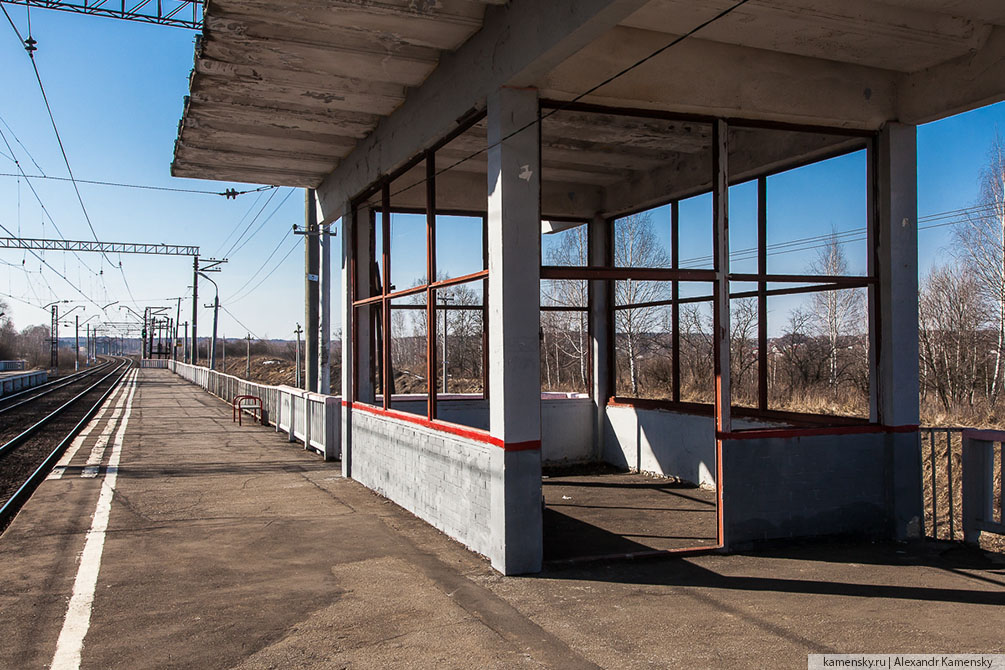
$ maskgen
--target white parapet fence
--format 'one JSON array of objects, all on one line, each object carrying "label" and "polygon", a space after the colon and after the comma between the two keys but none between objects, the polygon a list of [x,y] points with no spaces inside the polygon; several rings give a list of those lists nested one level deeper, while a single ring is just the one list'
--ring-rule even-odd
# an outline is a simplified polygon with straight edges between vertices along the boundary
[{"label": "white parapet fence", "polygon": [[[978,543],[982,531],[1005,536],[1005,449],[1005,431],[967,429],[963,431],[963,525],[965,542]],[[995,463],[997,459],[997,473]]]},{"label": "white parapet fence", "polygon": [[140,359],[140,368],[164,369],[169,367],[170,360],[165,359]]},{"label": "white parapet fence", "polygon": [[48,382],[48,375],[47,371],[41,370],[37,371],[25,372],[21,374],[5,376],[0,382],[0,397],[6,396]]},{"label": "white parapet fence", "polygon": [[237,396],[246,395],[261,398],[266,423],[275,426],[277,431],[286,433],[291,441],[302,441],[306,449],[313,450],[324,456],[325,460],[338,460],[341,456],[340,437],[341,397],[313,393],[287,386],[276,386],[261,384],[211,370],[207,368],[169,360],[145,362],[165,364],[141,367],[164,367],[231,404]]}]

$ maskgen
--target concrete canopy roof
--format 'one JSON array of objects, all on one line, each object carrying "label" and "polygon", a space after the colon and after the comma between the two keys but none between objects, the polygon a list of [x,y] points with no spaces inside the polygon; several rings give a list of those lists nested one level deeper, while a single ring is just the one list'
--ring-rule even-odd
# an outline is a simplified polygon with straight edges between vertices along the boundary
[{"label": "concrete canopy roof", "polygon": [[277,2],[273,0],[210,0],[205,8],[204,31],[198,43],[188,97],[176,144],[171,173],[175,176],[299,186],[316,186],[357,143],[404,100],[409,87],[419,86],[436,66],[442,52],[456,49],[481,28],[485,6],[500,0],[304,0]]},{"label": "concrete canopy roof", "polygon": [[[472,108],[484,108],[486,95],[504,85],[536,87],[544,99],[568,101],[734,4],[734,0],[503,0],[490,3],[473,0],[296,0],[280,4],[263,0],[211,0],[172,169],[179,176],[318,187],[326,220],[339,216],[344,201],[448,133]],[[919,123],[1005,99],[1005,4],[999,0],[753,0],[649,62],[582,99],[598,105],[873,130],[892,120]],[[543,128],[545,174],[593,190],[608,212],[629,201],[611,195],[640,174],[695,153],[707,141],[694,126],[563,112]],[[478,127],[465,138],[482,147],[484,132]],[[809,151],[823,148],[810,140]]]}]

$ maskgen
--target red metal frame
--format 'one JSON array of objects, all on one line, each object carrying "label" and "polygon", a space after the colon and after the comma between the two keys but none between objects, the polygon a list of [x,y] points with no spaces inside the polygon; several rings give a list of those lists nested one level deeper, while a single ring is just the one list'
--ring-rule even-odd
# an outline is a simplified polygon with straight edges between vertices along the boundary
[{"label": "red metal frame", "polygon": [[[233,399],[232,404],[233,416],[232,421],[238,422],[239,426],[243,425],[242,419],[244,410],[257,410],[257,416],[253,411],[252,414],[260,424],[266,425],[263,403],[260,397],[252,395],[238,395]],[[245,405],[243,401],[253,401],[253,405]]]}]

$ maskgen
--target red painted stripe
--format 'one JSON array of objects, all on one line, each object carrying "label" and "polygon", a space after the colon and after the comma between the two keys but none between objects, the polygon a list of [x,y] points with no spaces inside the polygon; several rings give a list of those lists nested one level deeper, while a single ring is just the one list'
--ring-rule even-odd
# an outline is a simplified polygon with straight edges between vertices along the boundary
[{"label": "red painted stripe", "polygon": [[874,425],[822,427],[818,428],[796,428],[756,429],[730,432],[726,433],[717,433],[717,438],[721,440],[737,440],[806,437],[815,436],[890,433],[909,433],[918,431],[918,426],[885,426],[872,424]]},{"label": "red painted stripe", "polygon": [[353,402],[352,410],[359,410],[376,415],[403,421],[441,432],[447,433],[482,443],[499,447],[507,451],[524,451],[540,449],[540,440],[536,440],[516,443],[512,442],[507,443],[500,439],[491,435],[486,431],[439,420],[430,420],[425,417],[397,410],[380,408],[357,402]]}]

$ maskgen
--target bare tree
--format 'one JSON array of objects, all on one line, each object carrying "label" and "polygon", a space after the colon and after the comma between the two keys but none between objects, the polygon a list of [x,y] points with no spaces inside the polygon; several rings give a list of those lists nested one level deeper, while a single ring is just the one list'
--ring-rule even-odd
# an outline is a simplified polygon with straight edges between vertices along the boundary
[{"label": "bare tree", "polygon": [[[632,395],[639,395],[639,362],[645,351],[646,340],[661,326],[661,308],[647,304],[668,300],[671,294],[671,283],[645,280],[624,280],[615,282],[615,324],[617,348],[624,354],[628,367]],[[616,267],[669,267],[670,259],[657,238],[651,213],[646,212],[629,216],[615,222],[614,260]]]},{"label": "bare tree", "polygon": [[[844,338],[861,330],[864,322],[864,298],[861,289],[845,289],[813,293],[811,303],[811,318],[810,325],[815,332],[826,339],[827,345],[828,376],[827,382],[832,394],[836,394],[841,377],[840,353]],[[809,268],[812,273],[831,276],[848,275],[847,261],[836,233],[832,233],[825,246],[819,250],[817,258]]]},{"label": "bare tree", "polygon": [[[542,310],[541,321],[543,338],[542,347],[543,371],[548,388],[554,388],[561,384],[562,369],[574,365],[579,388],[585,390],[588,382],[588,321],[586,309],[588,302],[588,282],[584,280],[542,280],[541,285],[541,306],[573,307],[582,308],[582,311],[564,311]],[[584,224],[558,233],[558,243],[550,246],[545,253],[545,263],[549,265],[574,266],[585,266],[588,262],[588,230]],[[571,383],[573,379],[567,379],[565,383]],[[554,383],[552,372],[554,368]]]},{"label": "bare tree", "polygon": [[994,406],[1000,394],[1005,350],[1005,141],[997,132],[989,152],[989,159],[980,176],[981,196],[976,208],[956,225],[955,233],[959,249],[959,258],[978,279],[981,292],[988,301],[995,306],[995,327],[997,334],[989,393],[989,403]]},{"label": "bare tree", "polygon": [[752,402],[756,397],[757,386],[754,374],[757,364],[757,300],[752,298],[734,300],[730,312],[730,324],[731,328],[730,341],[730,384],[734,401]]},{"label": "bare tree", "polygon": [[920,351],[923,391],[932,391],[947,412],[963,406],[972,407],[982,384],[982,378],[993,366],[986,353],[991,347],[985,328],[997,319],[995,307],[982,292],[979,279],[960,263],[933,269],[922,285],[919,302],[920,332]]}]

